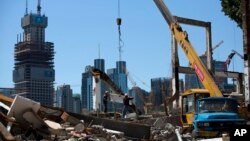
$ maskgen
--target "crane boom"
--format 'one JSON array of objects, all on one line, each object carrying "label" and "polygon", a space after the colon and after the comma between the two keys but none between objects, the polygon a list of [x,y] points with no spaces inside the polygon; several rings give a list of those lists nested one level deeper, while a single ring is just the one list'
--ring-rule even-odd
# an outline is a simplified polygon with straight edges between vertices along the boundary
[{"label": "crane boom", "polygon": [[220,46],[224,41],[222,39],[218,44],[213,47],[212,50],[214,50]]},{"label": "crane boom", "polygon": [[210,96],[220,97],[223,96],[221,92],[215,82],[213,78],[206,68],[205,66],[200,59],[198,55],[189,41],[187,32],[183,31],[181,27],[177,21],[174,18],[164,3],[163,0],[154,0],[155,3],[161,12],[163,16],[167,22],[170,28],[173,35],[176,40],[180,45],[189,61],[191,65],[191,66],[195,71],[200,80],[205,88],[210,92]]},{"label": "crane boom", "polygon": [[227,60],[225,62],[226,67],[229,67],[231,61],[235,54],[238,55],[241,59],[245,59],[244,58],[241,54],[234,50],[232,50],[230,54],[228,56]]},{"label": "crane boom", "polygon": [[244,58],[241,54],[234,50],[231,51],[236,54],[242,59],[244,59]]}]

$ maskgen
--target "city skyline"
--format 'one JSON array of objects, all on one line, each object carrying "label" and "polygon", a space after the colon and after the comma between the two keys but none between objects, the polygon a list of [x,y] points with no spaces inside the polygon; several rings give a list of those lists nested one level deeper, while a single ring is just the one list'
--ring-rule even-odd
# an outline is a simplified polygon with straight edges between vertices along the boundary
[{"label": "city skyline", "polygon": [[[55,89],[58,85],[69,84],[75,93],[80,93],[81,85],[81,75],[87,65],[94,65],[94,59],[101,58],[106,60],[105,69],[114,68],[116,61],[119,61],[118,44],[118,31],[116,23],[116,18],[118,17],[117,0],[103,1],[91,0],[93,1],[83,1],[79,0],[62,2],[58,0],[50,1],[42,0],[41,4],[42,8],[41,13],[48,17],[48,26],[46,30],[46,40],[54,42],[55,46]],[[121,37],[124,43],[122,55],[122,60],[126,61],[128,70],[137,83],[138,86],[146,90],[150,89],[142,84],[143,81],[150,87],[150,78],[165,77],[171,77],[170,32],[166,22],[152,0],[148,1],[139,0],[135,2],[133,1],[124,1],[120,0],[121,7],[120,16],[123,21],[121,27]],[[220,1],[201,1],[195,0],[191,3],[183,0],[175,1],[164,0],[165,3],[173,14],[182,17],[212,22],[212,47],[222,40],[225,42],[214,51],[214,59],[222,61],[226,59],[231,50],[234,49],[242,54],[242,31],[238,28],[236,24],[227,17],[221,11]],[[14,65],[14,45],[17,41],[17,34],[22,33],[21,22],[21,18],[25,13],[25,1],[4,0],[0,6],[0,26],[2,30],[0,33],[0,62],[1,66],[0,73],[0,87],[13,87],[12,77],[12,73]],[[183,29],[187,30],[191,42],[199,55],[205,53],[205,31],[201,28],[186,26],[183,25]],[[235,62],[242,62],[242,63],[232,64],[228,70],[243,71],[243,62],[237,57],[234,57]],[[32,1],[28,0],[28,13],[36,11],[37,1]],[[188,62],[181,49],[179,49],[180,59],[181,65],[187,66]],[[132,86],[128,83],[130,88]]]}]

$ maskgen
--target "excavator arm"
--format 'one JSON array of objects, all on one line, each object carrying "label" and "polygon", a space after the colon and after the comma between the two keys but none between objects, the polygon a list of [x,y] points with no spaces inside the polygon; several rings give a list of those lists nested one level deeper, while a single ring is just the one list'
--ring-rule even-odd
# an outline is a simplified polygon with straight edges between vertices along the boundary
[{"label": "excavator arm", "polygon": [[173,17],[168,9],[164,3],[163,0],[154,0],[155,3],[161,12],[163,16],[167,22],[170,28],[171,32],[176,40],[179,44],[183,50],[190,63],[192,68],[194,69],[196,74],[202,83],[205,88],[206,89],[210,92],[210,96],[215,97],[219,97],[223,96],[221,92],[215,82],[212,76],[208,71],[191,44],[188,38],[188,36],[187,32],[183,31],[181,27],[175,18]]}]

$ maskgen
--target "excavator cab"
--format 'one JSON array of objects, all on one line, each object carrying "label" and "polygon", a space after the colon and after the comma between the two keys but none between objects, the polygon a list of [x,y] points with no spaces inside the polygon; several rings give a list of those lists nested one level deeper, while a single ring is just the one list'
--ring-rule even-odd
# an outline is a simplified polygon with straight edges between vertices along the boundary
[{"label": "excavator cab", "polygon": [[183,124],[183,128],[185,129],[192,127],[193,122],[194,120],[194,116],[196,112],[196,104],[197,100],[202,99],[200,98],[205,98],[210,96],[209,93],[209,91],[205,89],[188,89],[190,90],[186,90],[183,94],[181,94],[182,99],[181,106],[181,120]]}]

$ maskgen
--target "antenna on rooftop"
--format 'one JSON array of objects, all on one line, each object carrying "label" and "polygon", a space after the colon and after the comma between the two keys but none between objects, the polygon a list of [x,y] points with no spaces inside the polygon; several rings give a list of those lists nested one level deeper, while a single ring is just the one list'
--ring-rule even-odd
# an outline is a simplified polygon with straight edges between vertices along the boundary
[{"label": "antenna on rooftop", "polygon": [[21,38],[21,33],[19,33],[20,41],[20,43],[22,39]]},{"label": "antenna on rooftop", "polygon": [[100,44],[98,44],[98,56],[100,60]]},{"label": "antenna on rooftop", "polygon": [[40,16],[41,12],[41,0],[38,0],[37,11],[37,12]]},{"label": "antenna on rooftop", "polygon": [[26,0],[26,6],[25,15],[29,14],[28,13],[28,0]]}]

